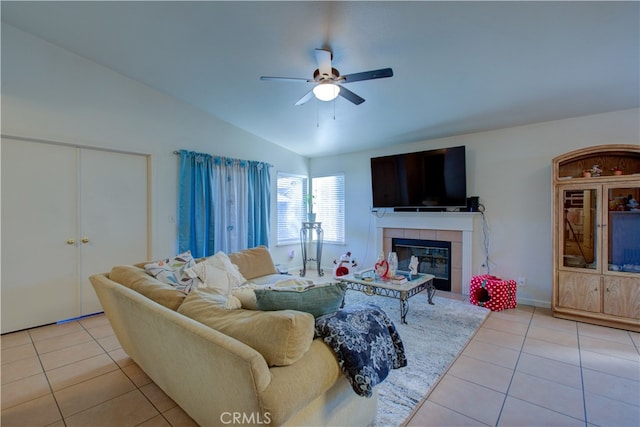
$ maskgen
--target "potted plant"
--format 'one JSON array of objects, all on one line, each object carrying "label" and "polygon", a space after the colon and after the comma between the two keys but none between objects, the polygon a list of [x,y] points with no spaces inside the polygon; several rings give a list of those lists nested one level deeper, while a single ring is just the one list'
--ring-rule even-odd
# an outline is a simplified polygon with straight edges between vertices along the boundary
[{"label": "potted plant", "polygon": [[315,203],[314,198],[315,200],[315,196],[310,193],[305,196],[305,204],[307,205],[308,211],[307,216],[308,222],[315,222],[316,220],[316,215],[313,211],[313,206]]},{"label": "potted plant", "polygon": [[623,168],[619,166],[614,166],[616,167],[611,168],[611,172],[612,171],[614,175],[622,175],[624,170]]}]

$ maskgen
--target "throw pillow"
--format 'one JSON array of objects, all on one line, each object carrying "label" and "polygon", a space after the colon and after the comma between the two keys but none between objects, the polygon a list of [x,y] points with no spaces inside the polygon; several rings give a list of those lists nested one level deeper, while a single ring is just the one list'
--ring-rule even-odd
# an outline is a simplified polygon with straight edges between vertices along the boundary
[{"label": "throw pillow", "polygon": [[146,272],[161,282],[171,285],[185,292],[189,292],[194,283],[194,279],[185,274],[183,270],[190,268],[196,264],[189,250],[174,257],[157,261],[152,263],[145,264],[144,268]]},{"label": "throw pillow", "polygon": [[246,280],[251,280],[258,277],[269,275],[278,273],[275,266],[268,248],[264,246],[259,246],[252,248],[243,250],[238,252],[230,253],[228,256],[232,263],[236,265]]},{"label": "throw pillow", "polygon": [[240,308],[242,302],[232,295],[231,279],[228,272],[218,268],[206,261],[198,263],[194,266],[185,270],[184,273],[193,279],[197,279],[197,289],[209,289],[219,294],[224,297],[226,303],[225,308],[231,309]]},{"label": "throw pillow", "polygon": [[246,279],[242,275],[239,270],[237,266],[232,263],[227,254],[221,251],[208,258],[204,261],[209,263],[215,267],[227,272],[229,277],[230,283],[232,288],[239,286],[246,282]]},{"label": "throw pillow", "polygon": [[220,307],[219,299],[220,295],[204,292],[200,288],[187,296],[182,305],[178,308],[178,312],[237,340],[253,348],[261,354],[269,366],[287,366],[299,360],[308,350],[313,340],[315,331],[315,322],[313,316],[307,313],[302,313],[290,310],[267,312],[240,309],[236,310],[226,310]]},{"label": "throw pillow", "polygon": [[334,313],[339,310],[343,302],[347,286],[343,283],[335,283],[337,284],[319,285],[312,285],[302,290],[283,290],[276,287],[269,289],[258,289],[254,290],[256,297],[256,305],[258,310],[267,311],[288,309],[306,312],[311,314],[316,318],[326,314]]}]

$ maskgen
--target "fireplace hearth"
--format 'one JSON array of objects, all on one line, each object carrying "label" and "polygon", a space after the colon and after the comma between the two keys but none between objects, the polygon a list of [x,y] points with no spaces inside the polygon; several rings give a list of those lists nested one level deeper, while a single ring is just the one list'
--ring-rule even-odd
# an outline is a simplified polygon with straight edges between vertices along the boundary
[{"label": "fireplace hearth", "polygon": [[398,269],[402,271],[408,271],[411,256],[416,256],[419,262],[418,267],[418,273],[431,274],[435,276],[434,283],[436,289],[444,291],[451,291],[451,242],[445,241],[418,239],[402,238],[392,238],[392,251],[397,253],[398,259]]}]

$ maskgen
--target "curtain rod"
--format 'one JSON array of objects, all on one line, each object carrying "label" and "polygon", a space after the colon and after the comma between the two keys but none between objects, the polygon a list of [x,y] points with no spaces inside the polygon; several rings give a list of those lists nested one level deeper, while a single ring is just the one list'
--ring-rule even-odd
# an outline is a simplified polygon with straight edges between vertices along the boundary
[{"label": "curtain rod", "polygon": [[[266,162],[256,161],[256,162],[265,164],[269,167],[273,167],[273,165],[271,164]],[[179,155],[181,151],[175,150],[173,152],[174,155]],[[227,158],[229,157],[222,156],[212,155],[210,156],[215,157]],[[242,160],[240,159],[232,159],[235,160]],[[202,153],[205,154],[207,153]]]}]

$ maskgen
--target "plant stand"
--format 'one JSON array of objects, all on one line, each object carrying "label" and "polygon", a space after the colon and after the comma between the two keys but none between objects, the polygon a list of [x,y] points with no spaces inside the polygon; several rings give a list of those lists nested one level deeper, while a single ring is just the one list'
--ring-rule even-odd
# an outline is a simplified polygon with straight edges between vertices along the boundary
[{"label": "plant stand", "polygon": [[[323,232],[320,222],[303,222],[300,232],[302,259],[302,268],[299,275],[303,278],[306,274],[306,268],[307,262],[315,261],[317,265],[317,270],[319,277],[324,275],[323,269],[321,267],[321,263],[323,240]],[[316,241],[316,251],[315,258],[309,258],[307,249],[313,240],[313,233],[315,230],[317,238]]]}]

